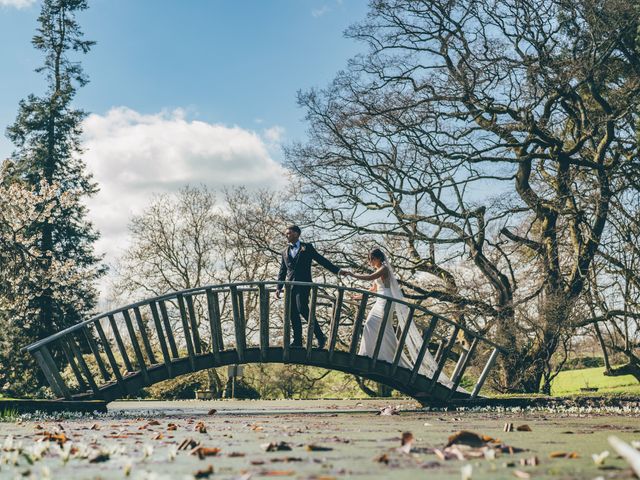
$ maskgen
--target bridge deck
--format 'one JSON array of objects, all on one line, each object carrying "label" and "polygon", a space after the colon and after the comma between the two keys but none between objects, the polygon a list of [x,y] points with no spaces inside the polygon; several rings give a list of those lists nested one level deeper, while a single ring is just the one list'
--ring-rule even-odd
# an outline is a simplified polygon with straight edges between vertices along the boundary
[{"label": "bridge deck", "polygon": [[[270,294],[276,286],[276,282],[249,282],[205,287],[177,292],[139,302],[99,315],[29,346],[27,350],[34,355],[53,391],[63,399],[97,398],[109,401],[136,393],[143,387],[191,372],[227,365],[250,363],[287,363],[307,365],[343,371],[383,383],[425,403],[441,403],[454,399],[475,398],[482,388],[501,348],[474,332],[420,305],[344,286],[285,282],[285,302],[275,301]],[[379,330],[376,346],[371,358],[357,355],[362,330],[369,307],[367,302],[378,297],[386,299],[386,322],[394,322],[394,303],[409,307],[409,318],[404,329],[396,325],[398,345],[392,362],[378,358],[385,321]],[[296,284],[311,288],[311,320],[307,327],[307,341],[304,348],[291,348],[291,290]],[[422,348],[410,369],[400,366],[411,321],[422,330]],[[326,348],[321,350],[312,346],[313,322],[318,322],[329,335]],[[420,372],[423,357],[432,352],[437,365],[429,377]],[[474,387],[468,392],[458,387],[464,378],[467,384],[472,377],[476,378]],[[345,294],[362,294],[362,300],[350,301]],[[468,340],[465,345],[459,342],[461,331]]]}]

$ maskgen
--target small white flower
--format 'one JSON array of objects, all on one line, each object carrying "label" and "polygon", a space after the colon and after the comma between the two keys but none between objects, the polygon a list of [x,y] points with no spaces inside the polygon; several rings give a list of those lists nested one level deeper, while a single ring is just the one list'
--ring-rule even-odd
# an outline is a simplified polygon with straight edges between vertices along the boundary
[{"label": "small white flower", "polygon": [[461,469],[461,479],[464,480],[471,480],[472,478],[472,474],[473,468],[471,464],[466,464],[468,465],[464,465]]},{"label": "small white flower", "polygon": [[594,463],[599,466],[604,464],[605,460],[609,455],[611,453],[608,451],[604,451],[598,454],[596,453],[592,454],[592,458]]},{"label": "small white flower", "polygon": [[170,462],[174,461],[177,455],[178,451],[177,447],[173,446],[169,448],[168,453],[168,459]]},{"label": "small white flower", "polygon": [[124,465],[123,468],[123,472],[126,477],[130,476],[133,465],[131,461],[127,461]]},{"label": "small white flower", "polygon": [[50,468],[46,466],[42,466],[41,470],[41,474],[40,478],[45,479],[50,479],[51,477],[51,472]]},{"label": "small white flower", "polygon": [[486,460],[488,460],[492,461],[496,459],[496,451],[495,449],[487,448],[484,451],[484,456]]},{"label": "small white flower", "polygon": [[143,459],[145,459],[149,458],[153,455],[154,449],[153,445],[149,444],[145,444],[143,447]]}]

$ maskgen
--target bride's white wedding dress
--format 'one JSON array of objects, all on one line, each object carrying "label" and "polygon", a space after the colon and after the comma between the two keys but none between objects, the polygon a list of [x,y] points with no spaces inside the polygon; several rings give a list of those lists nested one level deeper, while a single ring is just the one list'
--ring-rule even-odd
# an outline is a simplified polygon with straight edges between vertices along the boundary
[{"label": "bride's white wedding dress", "polygon": [[[394,310],[398,321],[398,333],[402,332],[406,324],[408,316],[408,306],[394,302],[394,306],[390,311],[388,320],[386,324],[379,352],[378,359],[392,364],[398,344],[396,333],[393,327],[393,316]],[[382,323],[387,300],[378,297],[367,317],[364,327],[358,354],[364,356],[373,357],[380,327]],[[420,331],[412,321],[405,341],[405,345],[399,363],[403,367],[412,369],[419,354],[423,340]],[[401,300],[405,300],[391,265],[385,262],[388,272],[386,283],[381,276],[375,280],[377,289],[376,293]],[[437,367],[437,363],[431,353],[427,350],[420,366],[419,373],[431,378]],[[451,387],[452,382],[447,375],[441,373],[438,379],[441,384]],[[462,390],[459,386],[457,390]]]}]

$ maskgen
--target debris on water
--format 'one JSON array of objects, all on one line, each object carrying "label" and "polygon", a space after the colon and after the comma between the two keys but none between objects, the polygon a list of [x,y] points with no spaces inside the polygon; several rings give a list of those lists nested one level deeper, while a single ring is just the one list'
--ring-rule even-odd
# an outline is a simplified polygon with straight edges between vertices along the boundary
[{"label": "debris on water", "polygon": [[290,451],[292,450],[291,445],[283,441],[279,441],[281,442],[273,442],[262,444],[261,446],[266,452],[281,451]]}]

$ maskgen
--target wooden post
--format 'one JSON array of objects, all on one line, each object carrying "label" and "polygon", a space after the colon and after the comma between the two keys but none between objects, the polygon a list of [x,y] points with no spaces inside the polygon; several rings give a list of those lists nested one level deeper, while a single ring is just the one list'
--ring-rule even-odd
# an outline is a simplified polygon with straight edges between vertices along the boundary
[{"label": "wooden post", "polygon": [[367,304],[369,299],[369,293],[364,293],[360,302],[356,315],[353,328],[349,351],[350,354],[349,362],[352,366],[355,361],[362,329],[362,325],[365,317]]},{"label": "wooden post", "polygon": [[260,344],[261,360],[266,362],[269,346],[269,294],[264,284],[259,284],[259,301],[260,323]]},{"label": "wooden post", "polygon": [[220,352],[224,349],[220,341],[221,335],[221,320],[218,294],[210,289],[206,289],[208,312],[211,334],[212,354],[216,363],[220,363]]},{"label": "wooden post", "polygon": [[46,345],[40,348],[43,358],[49,369],[52,375],[66,399],[71,399],[71,395],[69,390],[61,376],[53,358],[47,346]]},{"label": "wooden post", "polygon": [[285,306],[284,310],[283,331],[283,361],[286,362],[289,360],[289,355],[291,336],[291,314],[292,292],[292,288],[290,284],[286,284],[284,288],[285,294],[284,302]]},{"label": "wooden post", "polygon": [[237,287],[232,285],[230,288],[232,306],[232,310],[236,343],[236,348],[240,364],[244,362],[244,355],[246,346],[245,327],[242,314],[240,310],[240,302]]},{"label": "wooden post", "polygon": [[114,374],[120,390],[122,395],[126,395],[128,393],[121,373],[120,368],[115,358],[112,350],[104,331],[101,325],[99,319],[95,323],[96,328],[111,367]]},{"label": "wooden post", "polygon": [[414,363],[410,379],[408,383],[411,384],[414,382],[417,377],[418,373],[423,361],[425,355],[428,349],[429,343],[438,321],[438,319],[436,316],[432,316],[431,320],[428,327],[424,330],[423,335],[421,348],[417,358]]},{"label": "wooden post", "polygon": [[167,309],[164,301],[158,301],[159,305],[165,332],[167,336],[167,340],[171,351],[172,358],[176,359],[180,358],[179,354],[173,333]]},{"label": "wooden post", "polygon": [[437,367],[433,375],[430,386],[428,388],[428,393],[431,393],[435,388],[438,382],[438,379],[445,365],[452,348],[455,343],[460,327],[456,325],[451,336],[448,341],[446,346],[443,351],[441,357],[438,362]]},{"label": "wooden post", "polygon": [[41,368],[49,384],[55,395],[69,400],[71,399],[71,395],[68,389],[62,380],[49,354],[47,360],[43,353],[47,346],[42,346],[41,348],[32,352],[37,362]]},{"label": "wooden post", "polygon": [[139,307],[133,307],[136,322],[141,335],[147,356],[151,365],[153,365],[157,363],[152,349]]},{"label": "wooden post", "polygon": [[461,381],[465,371],[477,347],[478,342],[479,338],[475,336],[469,349],[460,359],[452,377],[452,387],[448,396],[447,401],[450,400],[456,391]]},{"label": "wooden post", "polygon": [[186,295],[186,299],[190,321],[193,338],[194,349],[196,354],[200,354],[202,353],[200,336],[199,335],[198,322],[196,317],[193,299],[193,295]]},{"label": "wooden post", "polygon": [[478,395],[481,390],[492,367],[496,360],[499,353],[498,349],[496,347],[492,352],[473,390],[471,394],[471,399],[475,399]]},{"label": "wooden post", "polygon": [[335,302],[334,307],[330,329],[329,348],[329,353],[328,358],[330,363],[331,363],[337,340],[340,319],[344,296],[344,292],[343,288],[339,287],[338,291],[338,295]]},{"label": "wooden post", "polygon": [[137,339],[135,333],[129,312],[127,310],[123,310],[122,312],[125,322],[125,323],[131,342],[138,364],[141,373],[145,383],[148,385],[150,382],[144,358]]},{"label": "wooden post", "polygon": [[104,380],[107,382],[111,380],[111,376],[106,368],[105,364],[100,354],[100,351],[91,332],[86,324],[82,329],[84,335],[89,345],[95,359],[100,372]]},{"label": "wooden post", "polygon": [[393,306],[393,301],[387,300],[385,304],[383,316],[382,320],[380,324],[372,358],[370,364],[370,369],[375,370],[381,346],[385,333],[387,324],[391,315],[391,310]]},{"label": "wooden post", "polygon": [[402,330],[400,338],[395,352],[394,357],[390,371],[389,375],[392,377],[395,375],[401,358],[406,341],[407,336],[412,324],[415,311],[415,307],[410,307],[403,330]]},{"label": "wooden post", "polygon": [[72,336],[73,334],[67,335],[69,344],[73,353],[77,359],[82,370],[89,383],[89,385],[93,393],[92,394],[93,397],[100,397],[100,392],[98,387],[95,381],[92,373],[88,367],[83,357],[81,352]]},{"label": "wooden post", "polygon": [[171,360],[164,335],[159,314],[157,305],[155,302],[151,301],[149,305],[152,315],[156,332],[159,342],[163,358],[164,363],[167,373],[170,378],[173,378]]},{"label": "wooden post", "polygon": [[109,315],[108,318],[114,337],[125,366],[127,372],[132,372],[134,371],[129,358],[124,344],[118,329],[116,321],[113,315]]},{"label": "wooden post", "polygon": [[84,391],[88,389],[87,384],[83,378],[72,352],[66,340],[66,337],[61,337],[59,340],[59,344],[60,344],[64,352],[66,358],[78,383],[80,391]]},{"label": "wooden post", "polygon": [[186,343],[189,361],[192,371],[196,371],[195,362],[194,350],[191,335],[189,331],[189,327],[185,305],[184,298],[182,294],[177,294],[177,297],[183,329],[185,341]]},{"label": "wooden post", "polygon": [[317,303],[318,287],[312,287],[311,291],[308,324],[307,333],[306,356],[307,359],[310,359],[313,345],[314,327],[317,322]]}]

